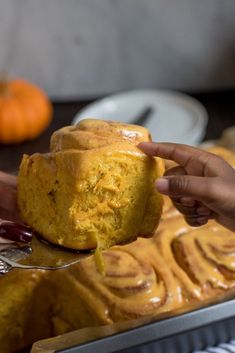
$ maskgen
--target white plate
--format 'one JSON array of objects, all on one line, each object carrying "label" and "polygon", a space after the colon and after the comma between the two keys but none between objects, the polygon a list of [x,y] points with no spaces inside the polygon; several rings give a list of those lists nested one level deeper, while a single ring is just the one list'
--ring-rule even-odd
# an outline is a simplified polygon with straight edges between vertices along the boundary
[{"label": "white plate", "polygon": [[135,119],[145,107],[150,106],[153,108],[153,112],[147,121],[145,127],[148,128],[154,141],[161,141],[182,143],[196,145],[200,143],[204,135],[207,122],[207,113],[204,107],[196,100],[191,97],[181,93],[171,91],[151,90],[141,90],[122,93],[106,97],[87,106],[76,115],[73,121],[73,125],[77,123],[81,120],[87,118],[94,118],[108,120],[114,120],[127,123],[132,123]]}]

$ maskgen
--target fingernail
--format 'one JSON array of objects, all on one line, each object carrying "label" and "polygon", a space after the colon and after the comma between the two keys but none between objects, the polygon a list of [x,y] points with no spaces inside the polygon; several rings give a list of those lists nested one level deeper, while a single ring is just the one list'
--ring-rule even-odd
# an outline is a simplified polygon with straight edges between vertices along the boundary
[{"label": "fingernail", "polygon": [[184,206],[188,207],[192,207],[195,206],[196,202],[195,200],[188,197],[183,197],[180,199],[180,203]]},{"label": "fingernail", "polygon": [[157,189],[160,193],[167,194],[169,191],[169,179],[165,178],[159,178],[156,182],[155,184]]},{"label": "fingernail", "polygon": [[207,223],[208,221],[208,217],[198,217],[197,219],[197,223],[201,225],[203,225]]},{"label": "fingernail", "polygon": [[208,218],[211,214],[211,213],[210,209],[209,209],[205,207],[198,207],[196,211],[199,216],[208,216]]}]

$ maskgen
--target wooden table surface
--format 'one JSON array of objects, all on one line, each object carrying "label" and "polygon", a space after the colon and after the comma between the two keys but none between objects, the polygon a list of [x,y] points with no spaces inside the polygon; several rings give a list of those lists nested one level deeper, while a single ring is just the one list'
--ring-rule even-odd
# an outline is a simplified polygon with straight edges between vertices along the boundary
[{"label": "wooden table surface", "polygon": [[[18,145],[6,146],[0,145],[0,170],[12,173],[17,173],[18,167],[23,154],[31,154],[35,152],[47,152],[49,148],[49,142],[52,132],[65,125],[69,125],[77,112],[85,106],[96,99],[90,99],[88,100],[84,100],[65,102],[54,102],[54,117],[51,124],[45,133],[35,140]],[[222,131],[227,127],[235,125],[235,90],[231,91],[190,94],[204,105],[208,112],[209,116],[209,120],[204,140],[213,139],[220,137]]]}]

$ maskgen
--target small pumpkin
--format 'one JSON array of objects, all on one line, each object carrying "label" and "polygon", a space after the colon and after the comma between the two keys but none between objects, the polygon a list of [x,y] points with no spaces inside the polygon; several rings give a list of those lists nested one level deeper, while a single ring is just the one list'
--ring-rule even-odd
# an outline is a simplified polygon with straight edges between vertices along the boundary
[{"label": "small pumpkin", "polygon": [[22,79],[14,79],[16,80],[0,81],[0,143],[7,144],[20,143],[24,141],[33,139],[40,135],[48,126],[52,117],[52,105],[49,99],[42,89]]}]

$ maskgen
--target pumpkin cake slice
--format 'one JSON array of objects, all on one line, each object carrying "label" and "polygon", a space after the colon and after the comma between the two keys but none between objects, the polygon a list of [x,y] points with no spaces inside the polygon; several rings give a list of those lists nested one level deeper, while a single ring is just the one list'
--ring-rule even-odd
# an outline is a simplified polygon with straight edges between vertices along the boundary
[{"label": "pumpkin cake slice", "polygon": [[149,131],[142,127],[98,120],[87,119],[82,121],[76,126],[71,126],[63,128],[54,133],[51,139],[51,152],[47,154],[35,154],[31,156],[24,156],[21,164],[18,181],[18,202],[23,220],[37,231],[50,242],[74,249],[86,249],[107,248],[115,244],[119,244],[135,240],[139,235],[144,236],[152,235],[159,222],[162,209],[162,197],[155,189],[154,182],[164,171],[163,163],[160,159],[146,156],[137,146],[140,141],[150,141]]}]

